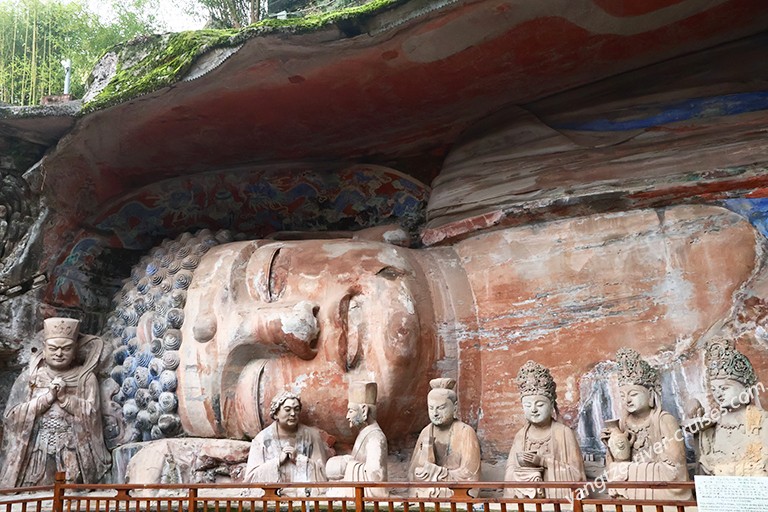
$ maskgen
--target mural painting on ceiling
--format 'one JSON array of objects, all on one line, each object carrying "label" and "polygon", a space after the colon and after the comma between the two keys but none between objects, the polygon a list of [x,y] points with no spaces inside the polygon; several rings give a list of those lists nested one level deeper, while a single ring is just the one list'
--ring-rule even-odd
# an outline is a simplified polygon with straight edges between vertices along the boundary
[{"label": "mural painting on ceiling", "polygon": [[394,221],[411,230],[417,229],[423,221],[429,188],[410,177],[388,168],[372,165],[359,165],[340,170],[317,171],[307,164],[305,169],[293,167],[279,170],[242,170],[200,174],[163,181],[143,188],[121,199],[96,217],[91,223],[95,232],[110,233],[110,245],[133,249],[147,249],[164,237],[174,236],[186,230],[203,228],[226,229],[252,237],[261,237],[277,231],[304,230],[308,231],[353,230]]},{"label": "mural painting on ceiling", "polygon": [[623,131],[654,128],[671,123],[756,112],[768,109],[768,91],[763,91],[684,99],[679,101],[646,105],[638,105],[631,108],[625,108],[613,113],[597,118],[580,121],[558,123],[554,128],[565,130],[600,131]]},{"label": "mural painting on ceiling", "polygon": [[396,223],[415,233],[423,223],[430,189],[416,180],[393,169],[374,165],[357,165],[341,170],[315,170],[308,164],[301,168],[295,166],[278,170],[232,170],[181,177],[152,184],[119,199],[96,216],[64,252],[54,272],[49,300],[58,307],[82,307],[90,311],[103,310],[120,284],[117,275],[114,283],[97,283],[92,279],[97,260],[102,253],[118,250],[144,251],[166,238],[188,231],[226,229],[249,238],[260,238],[279,231],[310,231],[353,230],[389,223]]}]

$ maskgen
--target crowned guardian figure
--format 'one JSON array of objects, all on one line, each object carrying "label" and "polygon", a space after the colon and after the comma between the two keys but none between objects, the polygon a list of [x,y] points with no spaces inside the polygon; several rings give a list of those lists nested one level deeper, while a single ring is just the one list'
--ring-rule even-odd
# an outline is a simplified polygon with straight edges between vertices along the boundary
[{"label": "crowned guardian figure", "polygon": [[79,335],[79,320],[67,318],[49,318],[44,321],[42,350],[33,356],[28,366],[15,381],[8,400],[4,416],[4,431],[0,470],[0,486],[22,487],[54,484],[55,472],[65,472],[68,483],[96,483],[102,480],[110,466],[111,457],[105,446],[103,436],[99,386],[94,372],[102,349],[102,341],[97,336]]}]

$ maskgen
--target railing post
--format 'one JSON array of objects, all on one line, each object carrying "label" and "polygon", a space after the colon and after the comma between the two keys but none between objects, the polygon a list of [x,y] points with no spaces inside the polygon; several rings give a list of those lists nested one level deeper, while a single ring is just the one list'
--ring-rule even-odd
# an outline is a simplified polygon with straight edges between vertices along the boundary
[{"label": "railing post", "polygon": [[573,508],[573,512],[583,512],[583,507],[582,498],[580,495],[580,487],[575,489],[571,489],[572,502]]},{"label": "railing post", "polygon": [[64,509],[63,504],[63,500],[64,490],[62,486],[66,483],[66,472],[56,472],[54,482],[53,505],[53,512],[63,512]]},{"label": "railing post", "polygon": [[363,504],[364,488],[359,484],[355,486],[355,508],[356,512],[364,512],[364,502]]},{"label": "railing post", "polygon": [[196,510],[196,506],[197,502],[198,492],[197,488],[192,488],[192,486],[189,490],[189,495],[188,512],[195,512]]}]

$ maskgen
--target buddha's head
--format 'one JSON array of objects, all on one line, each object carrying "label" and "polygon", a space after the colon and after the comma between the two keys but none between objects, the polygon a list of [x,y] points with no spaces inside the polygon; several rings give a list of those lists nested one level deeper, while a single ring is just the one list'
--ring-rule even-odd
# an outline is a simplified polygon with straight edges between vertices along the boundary
[{"label": "buddha's head", "polygon": [[179,413],[188,435],[254,436],[265,424],[265,398],[287,389],[301,394],[310,423],[335,433],[347,431],[345,417],[347,402],[343,391],[351,381],[366,380],[378,383],[378,415],[383,425],[412,426],[411,397],[425,389],[429,374],[422,369],[431,368],[434,357],[434,333],[432,305],[425,279],[411,250],[377,241],[341,240],[321,240],[236,242],[213,247],[202,257],[187,295],[179,371]]}]

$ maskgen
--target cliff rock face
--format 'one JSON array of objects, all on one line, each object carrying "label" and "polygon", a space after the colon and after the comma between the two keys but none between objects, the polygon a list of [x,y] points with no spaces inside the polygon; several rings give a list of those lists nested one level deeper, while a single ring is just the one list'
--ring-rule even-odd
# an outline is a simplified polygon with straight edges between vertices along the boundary
[{"label": "cliff rock face", "polygon": [[[321,425],[344,449],[352,440],[344,419],[345,387],[352,378],[379,380],[381,423],[393,444],[407,454],[425,417],[428,377],[457,378],[461,418],[477,429],[492,479],[523,419],[512,379],[528,358],[548,366],[557,382],[562,421],[577,430],[584,450],[599,457],[601,422],[618,414],[614,354],[628,345],[662,368],[665,407],[680,419],[690,398],[708,402],[701,349],[712,336],[728,336],[750,357],[760,377],[768,377],[768,276],[765,265],[765,235],[768,230],[767,39],[768,13],[761,0],[554,0],[547,2],[484,0],[475,2],[383,1],[369,9],[288,24],[268,23],[240,30],[158,35],[127,43],[108,53],[97,67],[87,98],[61,107],[0,107],[0,151],[23,147],[23,158],[0,158],[0,397],[36,348],[43,317],[78,316],[83,332],[101,334],[106,342],[99,368],[111,446],[127,446],[118,458],[126,466],[138,443],[197,432],[220,437],[249,438],[268,421],[268,394],[291,388],[309,397],[303,420]],[[166,444],[162,455],[172,462],[174,446],[201,446],[191,442]],[[195,291],[194,309],[185,309],[187,289]]]},{"label": "cliff rock face", "polygon": [[30,353],[35,344],[32,340],[38,326],[46,277],[40,270],[40,258],[48,209],[40,195],[40,170],[37,165],[24,174],[15,169],[14,161],[7,159],[0,175],[0,357],[4,368],[11,374],[28,361]]}]

